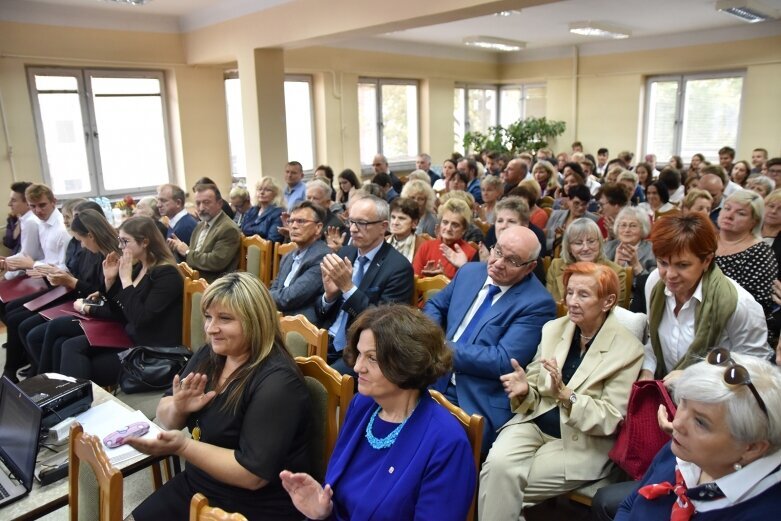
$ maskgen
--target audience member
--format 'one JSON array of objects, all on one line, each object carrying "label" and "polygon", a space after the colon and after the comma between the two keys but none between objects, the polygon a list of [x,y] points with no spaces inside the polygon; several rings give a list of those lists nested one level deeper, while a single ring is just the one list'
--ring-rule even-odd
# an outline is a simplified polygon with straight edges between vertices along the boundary
[{"label": "audience member", "polygon": [[702,169],[702,174],[699,181],[698,188],[705,190],[710,194],[713,200],[710,214],[710,218],[714,225],[718,226],[718,218],[723,202],[724,189],[726,185],[726,176],[722,168],[718,166],[707,166]]},{"label": "audience member", "polygon": [[750,166],[747,161],[740,160],[736,162],[733,166],[730,176],[731,181],[736,184],[741,188],[745,188],[748,178],[750,174],[751,170]]},{"label": "audience member", "polygon": [[629,198],[626,191],[621,185],[606,183],[598,191],[596,197],[599,207],[599,212],[600,216],[597,223],[604,239],[607,240],[615,238],[614,227],[618,214],[629,205]]},{"label": "audience member", "polygon": [[160,221],[161,217],[158,207],[157,198],[154,196],[145,196],[140,198],[133,211],[133,216],[143,216],[151,218],[155,223],[155,225],[165,240],[167,237],[168,227]]},{"label": "audience member", "polygon": [[597,215],[586,211],[588,204],[591,199],[590,193],[587,187],[583,183],[569,188],[566,199],[567,209],[558,210],[554,210],[551,214],[548,221],[546,232],[547,250],[557,257],[557,250],[561,244],[561,241],[565,231],[570,225],[574,221],[581,218],[588,218],[596,223],[598,219]]},{"label": "audience member", "polygon": [[493,224],[495,220],[495,207],[496,203],[502,195],[503,191],[503,183],[500,177],[495,175],[486,175],[480,183],[483,204],[479,205],[477,212],[479,218],[484,222],[489,224]]},{"label": "audience member", "polygon": [[759,194],[760,196],[765,197],[775,190],[776,184],[771,178],[763,175],[760,175],[747,179],[746,188]]},{"label": "audience member", "polygon": [[709,217],[712,205],[712,196],[707,192],[698,188],[693,188],[688,192],[681,205],[681,209],[684,216],[692,212],[699,213]]},{"label": "audience member", "polygon": [[646,198],[647,202],[639,204],[638,207],[643,208],[654,222],[661,217],[679,213],[678,208],[670,202],[668,189],[665,183],[657,180],[650,184],[646,190]]},{"label": "audience member", "polygon": [[417,242],[416,227],[419,221],[420,212],[418,204],[414,200],[404,197],[400,197],[393,201],[390,206],[390,234],[386,237],[386,241],[407,259],[411,263],[414,258]]},{"label": "audience member", "polygon": [[372,179],[372,183],[378,185],[382,191],[382,196],[386,201],[389,204],[395,199],[400,196],[393,186],[392,180],[387,173],[378,173]]},{"label": "audience member", "polygon": [[[8,215],[6,227],[6,232],[3,239],[3,244],[13,255],[19,252],[22,246],[22,228],[30,228],[26,235],[32,241],[38,242],[37,222],[25,198],[25,189],[33,183],[22,181],[18,181],[11,184],[11,191],[8,204],[10,211]],[[35,251],[36,247],[32,244],[28,247],[28,251]]]},{"label": "audience member", "polygon": [[[164,184],[159,187],[157,191],[157,207],[160,214],[168,219],[168,228],[166,236],[169,239],[176,239],[189,245],[192,233],[197,224],[197,220],[189,213],[185,207],[185,192],[178,186],[171,184]],[[173,242],[169,240],[169,247]]]},{"label": "audience member", "polygon": [[416,169],[421,170],[425,172],[429,178],[430,187],[434,185],[436,181],[440,179],[439,175],[431,169],[431,165],[432,159],[430,155],[426,153],[419,153],[416,159]]},{"label": "audience member", "polygon": [[435,211],[436,195],[433,189],[424,182],[417,180],[407,181],[401,193],[401,197],[413,200],[418,206],[418,214],[417,225],[414,230],[416,235],[425,234],[436,236],[437,217]]},{"label": "audience member", "polygon": [[250,195],[247,189],[243,187],[238,186],[231,189],[229,196],[230,200],[230,205],[234,213],[233,220],[240,229],[246,216],[251,207]]},{"label": "audience member", "polygon": [[463,200],[456,198],[450,198],[439,207],[438,237],[422,244],[416,253],[412,265],[416,275],[428,277],[443,274],[452,279],[459,267],[450,262],[447,250],[451,250],[458,254],[462,253],[468,259],[472,259],[478,252],[464,240],[464,235],[467,229],[472,222],[472,212],[470,208]]},{"label": "audience member", "polygon": [[285,208],[289,213],[297,203],[305,199],[305,185],[303,181],[304,174],[302,165],[297,161],[291,161],[286,164],[285,168],[284,177],[286,185],[283,192],[285,204]]},{"label": "audience member", "polygon": [[383,154],[378,154],[374,156],[372,164],[375,174],[386,174],[390,177],[393,188],[397,193],[400,193],[402,189],[402,184],[400,179],[394,173],[390,171],[387,159]]},{"label": "audience member", "polygon": [[248,210],[241,226],[242,233],[246,236],[258,235],[262,238],[276,242],[283,242],[284,239],[279,229],[282,225],[281,216],[284,210],[278,204],[280,196],[280,189],[270,177],[264,177],[256,185],[256,205]]},{"label": "audience member", "polygon": [[538,183],[544,197],[555,197],[556,193],[559,187],[557,174],[552,165],[548,161],[542,160],[535,164],[532,170],[533,177]]},{"label": "audience member", "polygon": [[650,241],[646,240],[650,233],[651,224],[647,215],[644,211],[635,207],[627,207],[622,209],[616,218],[613,231],[616,238],[605,243],[604,247],[605,257],[620,266],[628,266],[632,268],[634,277],[642,275],[646,276],[656,268],[656,259],[653,253]]},{"label": "audience member", "polygon": [[354,191],[361,188],[361,181],[352,169],[344,169],[338,176],[339,188],[336,200],[343,205],[346,205]]}]

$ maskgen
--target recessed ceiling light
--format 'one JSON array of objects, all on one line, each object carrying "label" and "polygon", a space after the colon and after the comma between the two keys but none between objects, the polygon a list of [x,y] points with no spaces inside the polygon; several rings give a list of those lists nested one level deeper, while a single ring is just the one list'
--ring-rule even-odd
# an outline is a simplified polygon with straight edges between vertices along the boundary
[{"label": "recessed ceiling light", "polygon": [[526,47],[526,43],[521,41],[485,36],[473,36],[463,38],[463,42],[465,45],[503,52],[511,52],[518,51]]},{"label": "recessed ceiling light", "polygon": [[125,4],[137,6],[144,5],[152,1],[153,0],[101,0],[108,3],[112,3]]},{"label": "recessed ceiling light", "polygon": [[585,22],[574,22],[569,25],[569,29],[571,33],[586,36],[605,37],[617,39],[623,39],[627,38],[631,35],[631,31],[614,25],[600,22],[593,22],[587,21]]},{"label": "recessed ceiling light", "polygon": [[519,10],[509,10],[507,11],[502,11],[495,13],[494,12],[494,16],[503,17],[508,17],[516,14],[520,14],[522,12]]},{"label": "recessed ceiling light", "polygon": [[751,23],[755,23],[778,18],[781,13],[777,10],[770,8],[763,3],[755,0],[721,0],[716,3],[716,9],[722,12],[736,17],[744,21]]}]

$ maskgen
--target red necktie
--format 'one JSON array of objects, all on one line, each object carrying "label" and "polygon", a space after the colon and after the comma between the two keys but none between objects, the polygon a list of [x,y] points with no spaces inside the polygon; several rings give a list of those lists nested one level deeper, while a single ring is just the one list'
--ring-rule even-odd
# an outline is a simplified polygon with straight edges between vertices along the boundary
[{"label": "red necktie", "polygon": [[676,481],[675,485],[665,482],[644,486],[639,489],[638,493],[646,499],[651,500],[673,493],[678,497],[672,507],[670,521],[689,521],[696,510],[686,494],[687,488],[680,471],[676,466],[675,473]]}]

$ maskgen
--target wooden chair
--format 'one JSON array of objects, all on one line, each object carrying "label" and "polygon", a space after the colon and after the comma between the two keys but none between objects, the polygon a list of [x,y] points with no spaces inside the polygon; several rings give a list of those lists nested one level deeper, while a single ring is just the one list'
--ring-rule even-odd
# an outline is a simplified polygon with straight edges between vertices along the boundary
[{"label": "wooden chair", "polygon": [[192,268],[185,262],[181,262],[177,264],[178,268],[183,277],[193,279],[191,280],[196,280],[200,278],[199,271]]},{"label": "wooden chair", "polygon": [[631,266],[627,266],[623,268],[625,275],[624,294],[624,298],[619,302],[619,306],[620,306],[628,310],[630,305],[633,291],[633,270]]},{"label": "wooden chair", "polygon": [[557,303],[557,318],[560,318],[568,314],[568,309],[566,303],[562,300],[562,301]]},{"label": "wooden chair", "polygon": [[183,302],[182,337],[182,344],[191,350],[196,351],[205,344],[204,324],[200,307],[202,295],[209,286],[205,279],[200,279],[194,280],[186,278],[184,283]]},{"label": "wooden chair", "polygon": [[210,507],[207,499],[202,493],[197,493],[191,498],[190,508],[189,521],[248,521],[246,517],[239,513],[229,513],[217,507]]},{"label": "wooden chair", "polygon": [[322,440],[322,443],[310,443],[311,455],[315,478],[323,479],[340,429],[343,424],[348,406],[354,394],[353,378],[348,375],[342,375],[334,369],[328,366],[324,359],[317,356],[309,357],[296,357],[296,362],[306,379],[312,403],[314,407],[312,427],[314,441]]},{"label": "wooden chair", "polygon": [[316,355],[323,359],[327,359],[328,347],[328,334],[327,330],[318,328],[313,324],[303,315],[299,314],[294,316],[284,316],[280,318],[280,325],[287,349],[293,357],[302,356],[307,357]]},{"label": "wooden chair", "polygon": [[441,274],[431,277],[423,277],[415,276],[414,280],[415,284],[415,290],[413,293],[413,305],[424,304],[430,298],[449,284],[450,280],[446,275]]},{"label": "wooden chair", "polygon": [[108,457],[102,447],[102,442],[96,437],[84,433],[81,425],[76,423],[70,428],[69,449],[69,520],[74,521],[83,520],[96,521],[123,521],[123,477],[120,471],[111,465]]},{"label": "wooden chair", "polygon": [[[464,429],[471,446],[477,474],[476,479],[479,484],[479,479],[481,463],[481,454],[484,418],[476,414],[469,415],[460,408],[454,405],[446,399],[444,395],[434,390],[429,390],[430,394],[437,402],[448,410],[458,421]],[[475,492],[466,521],[472,521],[476,518],[475,514],[476,510],[477,486]]]},{"label": "wooden chair", "polygon": [[274,249],[272,269],[270,280],[273,281],[277,277],[279,270],[282,257],[288,253],[297,249],[297,245],[291,242],[289,243],[274,243]]},{"label": "wooden chair", "polygon": [[482,231],[484,235],[487,234],[491,226],[491,224],[478,218],[474,221],[475,226],[476,226]]},{"label": "wooden chair", "polygon": [[273,250],[273,243],[269,240],[264,239],[257,235],[249,237],[242,237],[241,244],[240,257],[238,270],[248,272],[254,274],[260,279],[262,283],[268,287],[270,284]]},{"label": "wooden chair", "polygon": [[549,256],[545,256],[544,258],[543,256],[543,267],[546,275],[546,277],[549,270],[552,260],[553,259]]}]

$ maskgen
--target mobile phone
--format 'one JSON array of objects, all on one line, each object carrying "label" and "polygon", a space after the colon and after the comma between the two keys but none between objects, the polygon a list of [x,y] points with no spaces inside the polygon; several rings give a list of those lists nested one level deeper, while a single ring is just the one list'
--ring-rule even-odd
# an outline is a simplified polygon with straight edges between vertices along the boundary
[{"label": "mobile phone", "polygon": [[122,445],[124,445],[129,438],[144,436],[149,431],[150,427],[149,423],[145,422],[136,422],[116,431],[112,432],[103,439],[103,443],[109,448],[116,448]]},{"label": "mobile phone", "polygon": [[101,297],[96,299],[85,299],[84,302],[85,305],[96,306],[103,306],[105,303],[105,299],[104,301]]}]

